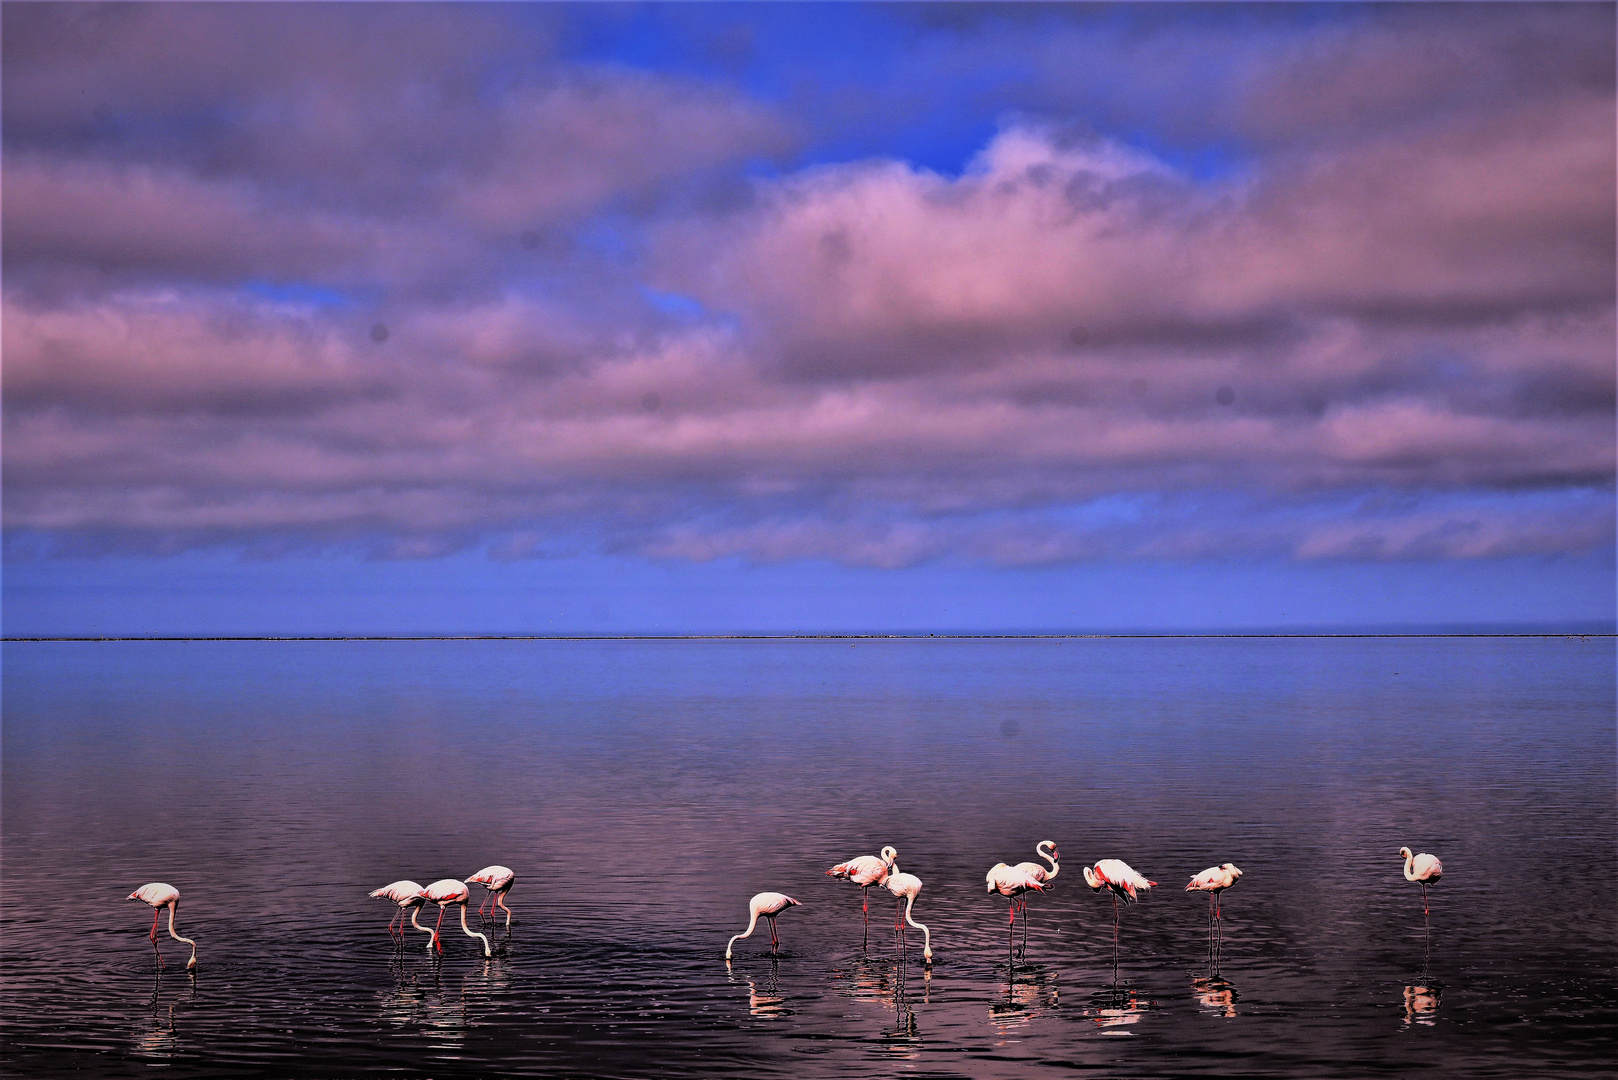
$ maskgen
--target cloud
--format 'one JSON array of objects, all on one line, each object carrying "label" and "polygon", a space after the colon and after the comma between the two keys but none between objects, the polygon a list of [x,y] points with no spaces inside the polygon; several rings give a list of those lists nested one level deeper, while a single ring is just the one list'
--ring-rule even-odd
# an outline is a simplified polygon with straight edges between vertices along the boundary
[{"label": "cloud", "polygon": [[[1582,32],[1579,21],[1533,11],[1440,41],[1448,15],[1259,22],[1276,55],[1235,44],[1209,95],[1230,134],[1250,140],[1239,167],[1203,172],[1156,145],[1079,122],[1123,104],[1079,108],[1073,86],[1005,119],[956,172],[890,154],[786,165],[815,118],[693,76],[566,60],[545,21],[509,37],[484,11],[396,10],[210,9],[193,25],[163,9],[6,9],[4,466],[7,542],[12,553],[233,547],[260,552],[357,547],[385,557],[425,557],[477,545],[504,559],[591,548],[673,559],[828,559],[883,567],[932,560],[1018,565],[1100,558],[1461,558],[1593,551],[1613,542],[1614,382],[1614,114],[1609,70],[1543,46]],[[1171,78],[1140,59],[1153,49],[1186,56],[1197,35],[1142,15],[1155,29],[1132,43],[1118,85]],[[960,41],[928,37],[912,62],[948,72]],[[1468,98],[1445,88],[1497,54],[1504,63]],[[1028,38],[1027,24],[992,22],[991,50]],[[256,33],[286,51],[234,44]],[[1432,74],[1408,70],[1435,49]]]}]

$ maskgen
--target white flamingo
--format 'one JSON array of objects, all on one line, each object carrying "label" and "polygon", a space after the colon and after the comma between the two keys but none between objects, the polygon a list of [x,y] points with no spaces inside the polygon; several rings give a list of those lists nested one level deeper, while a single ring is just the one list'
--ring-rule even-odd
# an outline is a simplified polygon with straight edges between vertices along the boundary
[{"label": "white flamingo", "polygon": [[890,873],[898,853],[893,846],[884,846],[879,856],[863,855],[836,865],[824,872],[829,876],[852,881],[862,888],[862,907],[865,923],[865,934],[868,942],[869,917],[868,904],[868,888],[882,884]]},{"label": "white flamingo", "polygon": [[774,919],[790,907],[801,906],[800,902],[784,894],[776,892],[762,892],[753,896],[749,901],[750,918],[749,925],[745,931],[732,937],[727,944],[725,957],[728,961],[732,956],[732,948],[734,941],[751,936],[760,916],[768,920],[771,937],[771,955],[776,953],[779,941]]},{"label": "white flamingo", "polygon": [[1155,887],[1157,883],[1147,879],[1121,860],[1105,859],[1099,861],[1092,867],[1083,867],[1083,875],[1086,882],[1093,890],[1099,891],[1105,888],[1111,892],[1115,919],[1114,936],[1114,981],[1116,984],[1118,972],[1118,946],[1119,924],[1118,900],[1123,899],[1126,904],[1137,902],[1139,892]]},{"label": "white flamingo", "polygon": [[126,899],[141,901],[154,909],[154,918],[150,935],[160,968],[164,966],[157,940],[158,919],[165,906],[169,912],[168,931],[172,938],[192,946],[192,952],[186,966],[189,971],[196,967],[196,942],[177,933],[175,923],[180,894],[174,886],[158,882],[145,885],[131,893]]},{"label": "white flamingo", "polygon": [[[1233,864],[1228,862],[1217,866],[1211,867],[1194,876],[1186,887],[1186,891],[1203,891],[1209,895],[1209,936],[1210,964],[1217,969],[1222,943],[1222,912],[1220,907],[1221,893],[1233,886],[1242,875],[1242,871]],[[1215,944],[1215,930],[1218,926],[1218,945]]]},{"label": "white flamingo", "polygon": [[1430,923],[1428,897],[1428,889],[1442,878],[1443,870],[1442,862],[1435,856],[1427,853],[1413,854],[1408,847],[1401,847],[1398,854],[1405,859],[1404,876],[1406,880],[1420,884],[1422,890],[1424,914],[1424,971],[1427,960],[1427,950],[1430,946]]},{"label": "white flamingo", "polygon": [[496,904],[506,911],[505,927],[510,927],[512,915],[511,910],[505,905],[504,898],[514,885],[515,873],[510,868],[499,865],[492,865],[483,869],[466,879],[467,883],[481,884],[488,891],[484,902],[480,902],[479,912],[480,918],[483,913],[483,903],[491,901],[489,916],[494,917]]},{"label": "white flamingo", "polygon": [[460,918],[465,935],[481,939],[485,957],[493,956],[486,935],[470,930],[466,918],[466,908],[469,902],[470,893],[465,883],[456,879],[441,879],[426,887],[421,893],[425,901],[437,904],[441,910],[428,948],[436,947],[441,954],[442,948],[439,931],[444,913],[448,906],[455,905],[460,908]]},{"label": "white flamingo", "polygon": [[397,940],[402,946],[405,936],[403,930],[405,922],[405,912],[409,912],[410,923],[417,929],[430,935],[434,932],[421,926],[417,920],[419,912],[426,902],[422,887],[412,880],[400,880],[368,893],[370,898],[385,898],[395,903],[399,909],[388,925],[389,937],[395,936],[394,921],[398,922]]},{"label": "white flamingo", "polygon": [[987,892],[999,894],[1008,898],[1008,959],[1011,955],[1015,939],[1015,915],[1020,902],[1018,898],[1028,891],[1041,892],[1047,887],[1041,881],[1025,871],[1001,862],[994,865],[986,875]]},{"label": "white flamingo", "polygon": [[905,935],[904,926],[907,923],[924,931],[924,960],[926,964],[931,965],[933,955],[930,945],[930,931],[925,925],[913,920],[911,913],[915,898],[924,884],[916,875],[900,872],[896,869],[885,880],[882,885],[904,905],[901,923],[899,909],[896,905],[896,919],[895,928],[900,937],[901,951],[903,953]]},{"label": "white flamingo", "polygon": [[[1059,853],[1053,840],[1045,840],[1036,845],[1036,855],[1050,864],[1048,868],[1037,863],[1025,861],[1015,865],[1014,869],[1023,871],[1042,883],[1047,885],[1059,875]],[[1018,904],[1024,916],[1023,937],[1023,953],[1026,953],[1027,915],[1027,903],[1025,898]],[[1051,849],[1048,853],[1044,850],[1047,846]]]}]

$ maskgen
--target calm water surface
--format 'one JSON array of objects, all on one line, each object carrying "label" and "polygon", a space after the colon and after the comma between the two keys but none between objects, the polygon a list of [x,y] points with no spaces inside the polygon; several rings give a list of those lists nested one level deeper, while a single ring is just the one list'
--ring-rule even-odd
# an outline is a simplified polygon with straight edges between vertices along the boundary
[{"label": "calm water surface", "polygon": [[[1,1063],[9,1075],[186,1076],[1025,1076],[1078,1070],[1107,1075],[1323,1075],[1610,1076],[1618,1049],[1618,904],[1613,641],[1562,639],[252,643],[10,643],[4,649]],[[497,861],[517,869],[514,924],[490,962],[456,926],[438,960],[416,945],[397,955],[384,929],[393,909],[365,892],[399,878],[461,877]],[[887,894],[873,890],[871,947],[862,950],[859,890],[821,870],[890,842],[925,884],[914,914],[933,931],[935,967],[896,963]],[[1065,865],[1052,893],[1033,899],[1027,958],[1007,965],[1005,901],[983,891],[988,865],[1029,859],[1041,839],[1056,839]],[[1120,857],[1163,885],[1122,916],[1120,984],[1112,987],[1111,904],[1083,886],[1080,865]],[[184,947],[165,938],[169,974],[155,976],[147,909],[122,897],[158,879],[181,889],[180,931],[200,940],[198,975],[183,974]],[[1228,859],[1247,873],[1226,898],[1223,979],[1208,979],[1205,900],[1180,890],[1191,874]],[[804,902],[781,918],[782,954],[772,962],[761,932],[724,963],[724,940],[745,926],[747,897],[771,888]],[[1398,846],[1442,856],[1426,957],[1419,890],[1402,880]]]}]

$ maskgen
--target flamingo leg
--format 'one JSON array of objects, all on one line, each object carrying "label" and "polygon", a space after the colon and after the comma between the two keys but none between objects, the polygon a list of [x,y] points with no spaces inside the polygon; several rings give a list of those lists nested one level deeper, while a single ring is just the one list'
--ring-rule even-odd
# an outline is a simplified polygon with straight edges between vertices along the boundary
[{"label": "flamingo leg", "polygon": [[1027,925],[1028,921],[1027,914],[1027,901],[1023,899],[1020,903],[1023,915],[1022,938],[1022,946],[1020,955],[1025,956],[1027,943]]},{"label": "flamingo leg", "polygon": [[165,966],[161,956],[161,952],[157,942],[157,937],[158,921],[161,909],[154,909],[154,918],[150,934],[150,939],[154,947],[160,969]]},{"label": "flamingo leg", "polygon": [[[512,913],[510,908],[506,905],[505,901],[506,889],[495,895],[499,907],[506,912],[505,926],[509,928],[511,924]],[[491,903],[491,918],[493,915],[494,909],[494,905]]]},{"label": "flamingo leg", "polygon": [[771,937],[771,954],[776,955],[778,948],[778,935],[774,917],[767,916]]},{"label": "flamingo leg", "polygon": [[1116,985],[1118,978],[1119,952],[1119,915],[1117,895],[1115,892],[1112,897],[1115,918],[1114,939],[1114,985]]},{"label": "flamingo leg", "polygon": [[1014,955],[1016,900],[1008,897],[1008,964]]},{"label": "flamingo leg", "polygon": [[445,909],[441,904],[440,915],[435,925],[431,944],[436,946],[439,952],[442,953],[442,948],[439,931],[445,911]]}]

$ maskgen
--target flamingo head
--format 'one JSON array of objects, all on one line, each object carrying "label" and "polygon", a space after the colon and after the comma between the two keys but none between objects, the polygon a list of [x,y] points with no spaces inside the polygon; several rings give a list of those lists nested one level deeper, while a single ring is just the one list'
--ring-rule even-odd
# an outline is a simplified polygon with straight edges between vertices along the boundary
[{"label": "flamingo head", "polygon": [[1226,870],[1232,877],[1237,878],[1241,877],[1243,872],[1232,863],[1228,862],[1222,865],[1222,869]]},{"label": "flamingo head", "polygon": [[1054,841],[1047,840],[1038,845],[1038,848],[1042,848],[1049,847],[1049,858],[1053,861],[1059,861],[1060,857],[1059,852]]},{"label": "flamingo head", "polygon": [[898,854],[897,849],[889,845],[882,848],[880,858],[891,867]]},{"label": "flamingo head", "polygon": [[1401,847],[1398,852],[1399,856],[1407,860],[1413,857],[1412,851],[1407,847]]},{"label": "flamingo head", "polygon": [[1087,885],[1094,890],[1099,891],[1106,884],[1105,879],[1090,867],[1087,866],[1082,868],[1082,874]]}]

